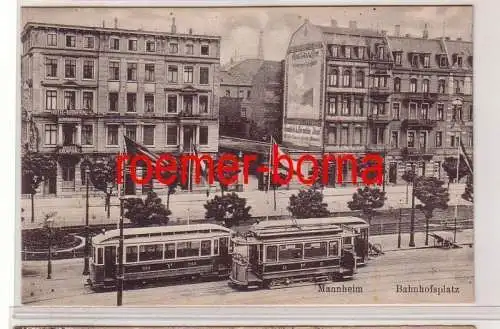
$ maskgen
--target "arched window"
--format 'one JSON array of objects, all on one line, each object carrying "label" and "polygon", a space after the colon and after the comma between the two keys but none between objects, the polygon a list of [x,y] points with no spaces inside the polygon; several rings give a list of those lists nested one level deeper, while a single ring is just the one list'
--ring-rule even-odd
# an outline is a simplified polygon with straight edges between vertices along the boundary
[{"label": "arched window", "polygon": [[401,86],[401,79],[398,77],[397,76],[394,80],[394,91],[396,92],[400,92]]},{"label": "arched window", "polygon": [[364,72],[362,71],[357,71],[356,74],[356,87],[361,88],[365,87],[364,86]]},{"label": "arched window", "polygon": [[350,87],[351,85],[351,71],[349,70],[345,70],[343,73],[343,86],[346,87]]},{"label": "arched window", "polygon": [[424,93],[428,93],[429,91],[429,81],[428,79],[424,79],[422,82],[422,92]]},{"label": "arched window", "polygon": [[338,77],[339,73],[337,69],[332,67],[329,68],[328,77],[328,85],[331,86],[337,86],[338,84]]},{"label": "arched window", "polygon": [[417,79],[413,78],[411,79],[410,80],[410,92],[411,92],[415,93],[417,90]]}]

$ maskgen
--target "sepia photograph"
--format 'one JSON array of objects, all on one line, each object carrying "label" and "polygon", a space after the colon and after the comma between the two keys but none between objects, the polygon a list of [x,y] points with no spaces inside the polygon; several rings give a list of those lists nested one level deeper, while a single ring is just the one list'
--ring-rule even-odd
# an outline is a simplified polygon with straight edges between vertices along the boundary
[{"label": "sepia photograph", "polygon": [[[18,258],[21,303],[25,306],[159,306],[391,304],[454,304],[475,302],[473,140],[475,106],[473,102],[473,6],[398,6],[138,7],[21,7],[19,32],[20,148],[19,242]],[[428,329],[432,327],[397,327],[389,328]]]},{"label": "sepia photograph", "polygon": [[226,327],[218,326],[196,327],[188,326],[182,327],[178,326],[174,327],[156,327],[135,326],[131,327],[127,326],[122,327],[102,326],[50,326],[18,326],[13,329],[477,329],[473,326],[458,326],[454,325],[446,326],[442,325],[434,326],[408,326],[371,326],[370,327],[364,326],[281,326],[256,326],[252,327],[242,326]]}]

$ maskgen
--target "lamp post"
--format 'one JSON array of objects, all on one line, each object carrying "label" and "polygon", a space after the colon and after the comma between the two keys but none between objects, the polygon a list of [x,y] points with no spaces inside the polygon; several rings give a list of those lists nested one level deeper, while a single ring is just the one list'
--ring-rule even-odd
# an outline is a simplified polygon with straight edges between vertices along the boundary
[{"label": "lamp post", "polygon": [[123,270],[124,238],[123,229],[124,223],[124,216],[123,218],[124,212],[123,205],[125,198],[124,196],[120,196],[119,201],[120,199],[120,206],[119,229],[120,235],[119,242],[118,254],[119,259],[117,275],[117,306],[121,306],[122,304],[123,291],[124,275]]},{"label": "lamp post", "polygon": [[405,203],[401,198],[400,203],[399,215],[398,224],[398,249],[401,248],[401,231],[402,213],[402,209],[404,203]]},{"label": "lamp post", "polygon": [[412,164],[412,172],[413,170],[412,177],[412,204],[411,211],[410,232],[410,237],[409,246],[411,247],[415,247],[414,234],[415,236],[415,191],[416,175],[416,171],[415,164]]},{"label": "lamp post", "polygon": [[89,223],[89,178],[90,170],[88,166],[85,170],[86,184],[86,201],[85,224],[85,247],[84,264],[83,275],[89,275],[89,263],[90,245],[89,236],[90,232]]},{"label": "lamp post", "polygon": [[48,234],[48,243],[47,272],[47,279],[51,279],[52,277],[52,263],[51,259],[52,249],[52,228],[51,226],[53,222],[53,218],[49,218],[45,220],[45,226],[47,230]]},{"label": "lamp post", "polygon": [[[452,103],[453,111],[455,115],[455,122],[453,123],[453,127],[456,135],[451,138],[456,138],[457,154],[456,180],[456,189],[458,192],[459,176],[460,154],[461,134],[463,133],[460,128],[459,123],[462,117],[461,109],[463,102],[459,99],[455,99]],[[453,242],[456,243],[457,226],[458,210],[458,200],[459,198],[457,193],[456,200],[454,212],[454,233]]]}]

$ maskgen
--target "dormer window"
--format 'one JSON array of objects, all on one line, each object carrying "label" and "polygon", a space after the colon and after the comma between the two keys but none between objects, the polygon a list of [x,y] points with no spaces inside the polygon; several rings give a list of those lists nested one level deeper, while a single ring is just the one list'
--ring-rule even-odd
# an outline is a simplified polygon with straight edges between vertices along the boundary
[{"label": "dormer window", "polygon": [[445,55],[441,55],[440,58],[439,64],[441,68],[446,67],[447,67],[447,56]]},{"label": "dormer window", "polygon": [[418,67],[418,64],[419,58],[418,54],[412,54],[411,59],[411,66],[414,67]]},{"label": "dormer window", "polygon": [[331,46],[331,55],[334,57],[338,57],[338,46]]},{"label": "dormer window", "polygon": [[380,60],[384,60],[385,56],[384,51],[384,46],[379,46],[377,47],[378,59]]},{"label": "dormer window", "polygon": [[424,67],[426,68],[430,67],[430,55],[426,54],[425,56],[424,54]]},{"label": "dormer window", "polygon": [[400,52],[395,52],[394,55],[395,65],[399,65],[398,66],[402,65],[402,53]]}]

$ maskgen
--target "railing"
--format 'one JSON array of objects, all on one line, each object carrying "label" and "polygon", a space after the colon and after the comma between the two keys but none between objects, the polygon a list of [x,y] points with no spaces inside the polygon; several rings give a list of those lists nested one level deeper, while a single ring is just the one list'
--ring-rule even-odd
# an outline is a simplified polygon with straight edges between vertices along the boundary
[{"label": "railing", "polygon": [[407,126],[424,127],[431,128],[435,126],[436,126],[437,122],[436,120],[423,118],[409,118],[402,121],[402,125]]},{"label": "railing", "polygon": [[368,115],[368,119],[369,121],[380,122],[388,122],[392,120],[392,119],[389,114],[370,114]]}]

